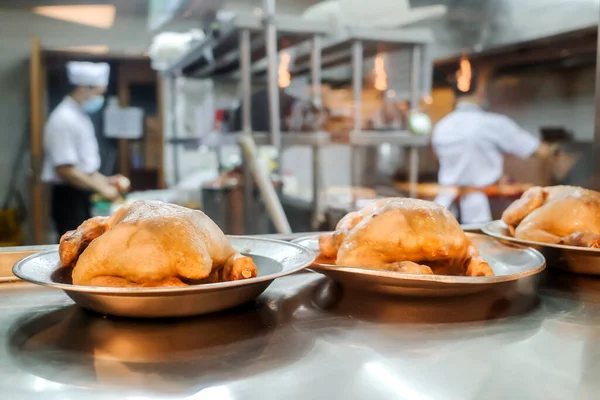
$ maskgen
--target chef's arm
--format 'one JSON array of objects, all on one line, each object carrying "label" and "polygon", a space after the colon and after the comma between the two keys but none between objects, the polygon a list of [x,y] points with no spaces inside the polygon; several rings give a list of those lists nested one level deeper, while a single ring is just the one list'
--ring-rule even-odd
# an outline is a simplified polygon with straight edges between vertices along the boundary
[{"label": "chef's arm", "polygon": [[559,149],[557,144],[550,144],[542,141],[536,150],[533,155],[543,159],[545,159],[555,156]]},{"label": "chef's arm", "polygon": [[543,159],[547,159],[553,156],[557,153],[558,148],[556,144],[551,144],[541,141],[523,129],[508,117],[502,116],[494,116],[492,121],[488,126],[493,134],[492,138],[504,153],[511,154],[524,159],[533,156],[537,156]]},{"label": "chef's arm", "polygon": [[81,189],[94,191],[111,201],[116,200],[120,197],[118,190],[109,183],[108,179],[101,174],[97,172],[91,174],[87,174],[75,166],[73,165],[62,165],[55,168],[57,174],[62,180],[71,185]]},{"label": "chef's arm", "polygon": [[95,181],[98,185],[102,185],[103,186],[108,185],[113,186],[110,181],[109,178],[98,172],[93,172],[95,173],[90,174],[91,179]]}]

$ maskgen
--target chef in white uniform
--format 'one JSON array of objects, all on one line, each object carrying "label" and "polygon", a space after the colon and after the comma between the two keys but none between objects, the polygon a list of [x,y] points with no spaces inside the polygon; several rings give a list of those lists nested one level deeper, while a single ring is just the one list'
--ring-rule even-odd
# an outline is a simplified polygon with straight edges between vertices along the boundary
[{"label": "chef in white uniform", "polygon": [[112,201],[120,197],[119,192],[107,177],[98,172],[101,164],[98,144],[93,124],[88,114],[96,113],[102,108],[109,79],[110,68],[107,63],[69,62],[67,66],[68,79],[72,87],[71,91],[49,116],[44,133],[44,149],[45,153],[42,179],[51,185],[52,203],[52,217],[59,235],[75,228],[86,219],[90,218],[90,195],[95,192]]},{"label": "chef in white uniform", "polygon": [[[552,152],[549,146],[521,128],[508,117],[485,111],[482,107],[484,100],[484,90],[477,90],[477,79],[473,79],[469,89],[465,93],[455,86],[456,105],[454,111],[438,122],[433,131],[432,145],[439,161],[439,169],[438,180],[441,185],[448,185],[473,188],[483,188],[497,183],[502,178],[504,154],[511,154],[525,159],[535,154],[547,156]],[[490,221],[492,217],[488,197],[482,192],[471,192],[460,197],[460,208],[461,224],[472,224]],[[449,208],[455,203],[455,195],[451,192],[443,192],[438,195],[435,202]]]}]

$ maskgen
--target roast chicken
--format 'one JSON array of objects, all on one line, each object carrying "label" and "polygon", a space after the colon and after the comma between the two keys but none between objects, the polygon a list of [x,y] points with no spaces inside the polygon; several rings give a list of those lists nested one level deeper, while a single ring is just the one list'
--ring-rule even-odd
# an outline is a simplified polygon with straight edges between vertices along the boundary
[{"label": "roast chicken", "polygon": [[600,248],[600,193],[578,187],[568,186],[556,186],[552,187],[533,187],[523,193],[522,197],[514,202],[504,211],[502,218],[513,236],[520,239],[553,244],[561,244],[584,247]]},{"label": "roast chicken", "polygon": [[74,267],[71,280],[77,285],[121,287],[150,287],[183,286],[190,284],[229,281],[252,278],[258,274],[253,260],[234,250],[221,230],[209,217],[199,211],[156,201],[139,201],[119,209],[112,217],[95,217],[84,222],[76,230],[65,233],[60,241],[59,252],[62,265]]},{"label": "roast chicken", "polygon": [[387,198],[372,203],[360,211],[347,214],[338,224],[335,233],[320,235],[319,244],[322,256],[334,260],[337,265],[408,273],[468,276],[493,276],[493,271],[489,264],[483,260],[478,251],[465,234],[454,216],[445,208],[432,202],[422,200],[402,198]]}]

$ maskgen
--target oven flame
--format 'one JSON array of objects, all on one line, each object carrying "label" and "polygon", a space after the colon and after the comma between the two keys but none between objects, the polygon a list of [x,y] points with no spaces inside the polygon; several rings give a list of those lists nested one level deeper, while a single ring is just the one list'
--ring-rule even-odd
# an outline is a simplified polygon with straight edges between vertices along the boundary
[{"label": "oven flame", "polygon": [[387,81],[387,75],[385,71],[385,68],[383,56],[380,54],[378,54],[375,59],[374,70],[374,85],[375,89],[379,91],[386,91],[388,86]]},{"label": "oven flame", "polygon": [[469,91],[471,87],[472,77],[472,71],[471,64],[466,56],[462,56],[460,60],[460,69],[456,72],[457,86],[458,90],[465,93]]},{"label": "oven flame", "polygon": [[281,89],[289,86],[291,82],[291,76],[289,72],[290,61],[291,59],[290,55],[286,52],[282,52],[279,65],[278,72],[278,85]]}]

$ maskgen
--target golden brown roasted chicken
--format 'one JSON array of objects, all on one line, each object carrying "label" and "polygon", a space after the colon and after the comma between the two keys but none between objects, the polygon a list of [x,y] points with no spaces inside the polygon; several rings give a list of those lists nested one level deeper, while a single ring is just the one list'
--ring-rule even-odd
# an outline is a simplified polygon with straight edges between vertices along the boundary
[{"label": "golden brown roasted chicken", "polygon": [[512,235],[517,238],[539,242],[596,248],[600,248],[600,193],[578,187],[568,186],[556,186],[552,187],[533,187],[526,191],[521,198],[512,203],[503,213],[502,219],[508,227]]},{"label": "golden brown roasted chicken", "polygon": [[347,214],[338,224],[335,233],[322,235],[319,239],[320,250],[323,256],[334,259],[337,265],[396,271],[409,273],[478,276],[493,276],[493,270],[481,257],[451,213],[443,207],[432,202],[414,199],[396,198],[387,198],[372,203],[360,211]]},{"label": "golden brown roasted chicken", "polygon": [[185,286],[192,283],[206,283],[237,280],[255,277],[257,273],[256,267],[251,258],[242,255],[232,248],[224,234],[213,221],[202,212],[157,201],[139,201],[120,209],[111,217],[98,217],[87,220],[74,231],[67,232],[60,240],[59,253],[63,266],[74,266],[72,276],[74,285],[130,287]]}]

